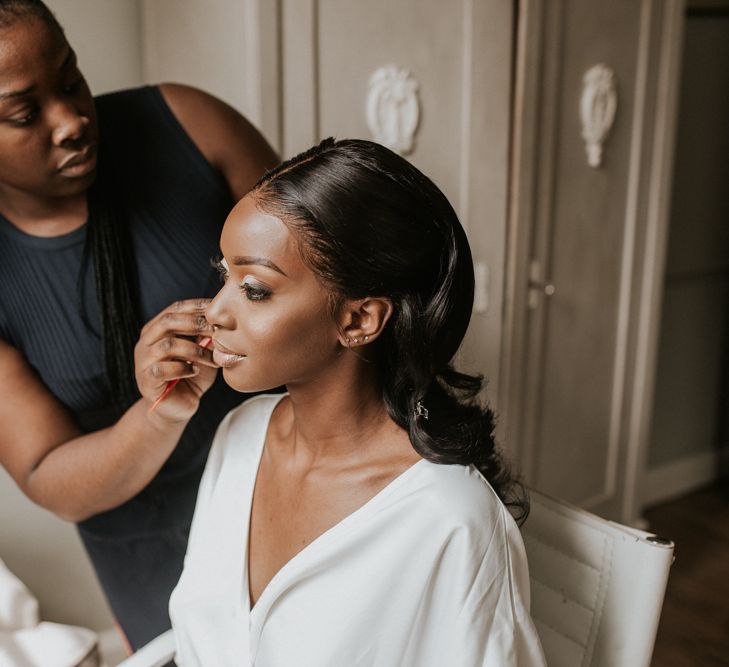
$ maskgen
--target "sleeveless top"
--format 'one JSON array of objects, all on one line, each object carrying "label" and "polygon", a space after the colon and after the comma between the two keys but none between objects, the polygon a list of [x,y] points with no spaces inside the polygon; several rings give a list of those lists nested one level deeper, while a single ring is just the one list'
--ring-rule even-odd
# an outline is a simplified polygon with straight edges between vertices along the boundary
[{"label": "sleeveless top", "polygon": [[[125,204],[137,264],[142,322],[146,322],[176,300],[215,295],[220,281],[209,260],[218,254],[220,231],[233,202],[225,181],[205,159],[170,110],[158,88],[149,86],[96,97],[100,164],[114,164],[114,169],[99,168],[97,178],[117,179],[111,185]],[[20,351],[55,397],[72,413],[82,431],[89,432],[113,425],[125,411],[125,406],[114,406],[106,383],[100,319],[95,295],[93,262],[89,262],[81,279],[86,287],[80,291],[78,285],[87,226],[58,237],[42,238],[25,234],[0,215],[0,337]],[[197,486],[218,422],[246,397],[228,388],[219,376],[189,423],[172,455],[152,482],[139,495],[118,508],[92,517],[80,525],[82,532],[119,536],[155,532],[167,526],[186,528],[191,518]]]}]

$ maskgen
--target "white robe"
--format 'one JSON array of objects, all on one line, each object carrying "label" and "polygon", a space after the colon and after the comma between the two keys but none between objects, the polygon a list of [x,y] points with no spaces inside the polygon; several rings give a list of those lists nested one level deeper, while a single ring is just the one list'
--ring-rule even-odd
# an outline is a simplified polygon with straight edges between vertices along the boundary
[{"label": "white robe", "polygon": [[529,615],[529,580],[523,543],[516,524],[484,478],[473,467],[435,464],[422,460],[405,471],[369,501],[309,544],[276,574],[251,610],[249,606],[248,567],[248,529],[255,481],[270,416],[280,396],[258,396],[232,411],[219,426],[201,484],[184,569],[170,603],[179,667],[221,667],[251,665],[258,667],[411,667],[529,666],[545,664],[537,635]]}]

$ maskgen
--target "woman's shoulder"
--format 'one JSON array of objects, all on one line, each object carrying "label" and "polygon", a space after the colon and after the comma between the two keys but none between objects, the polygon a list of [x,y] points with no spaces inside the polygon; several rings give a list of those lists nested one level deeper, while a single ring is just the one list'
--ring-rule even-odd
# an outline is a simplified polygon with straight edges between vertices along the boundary
[{"label": "woman's shoulder", "polygon": [[428,488],[434,500],[436,500],[450,511],[460,508],[476,507],[478,512],[498,512],[503,505],[492,487],[482,474],[473,465],[448,464],[432,463],[424,460],[423,465],[428,484]]},{"label": "woman's shoulder", "polygon": [[479,541],[485,537],[498,535],[506,537],[518,529],[514,520],[490,484],[473,465],[439,464],[422,461],[422,475],[421,499],[431,520],[452,531],[461,531],[466,535],[475,536]]}]

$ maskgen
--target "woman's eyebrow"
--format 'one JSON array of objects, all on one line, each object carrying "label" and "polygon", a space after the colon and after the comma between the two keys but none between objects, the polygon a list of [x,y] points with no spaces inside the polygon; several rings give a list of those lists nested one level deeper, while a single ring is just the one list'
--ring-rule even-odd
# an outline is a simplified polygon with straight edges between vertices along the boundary
[{"label": "woman's eyebrow", "polygon": [[0,92],[0,101],[21,97],[29,94],[33,92],[35,86],[31,86],[22,90],[4,92]]},{"label": "woman's eyebrow", "polygon": [[[31,94],[35,89],[34,85],[21,90],[2,92],[0,92],[0,101],[21,97]],[[59,68],[60,72],[70,65],[76,63],[76,56],[74,51],[69,47]]]},{"label": "woman's eyebrow", "polygon": [[263,258],[247,256],[233,256],[231,259],[231,263],[237,266],[254,265],[258,265],[266,267],[276,271],[285,276],[288,277],[284,271],[273,262],[267,259]]}]

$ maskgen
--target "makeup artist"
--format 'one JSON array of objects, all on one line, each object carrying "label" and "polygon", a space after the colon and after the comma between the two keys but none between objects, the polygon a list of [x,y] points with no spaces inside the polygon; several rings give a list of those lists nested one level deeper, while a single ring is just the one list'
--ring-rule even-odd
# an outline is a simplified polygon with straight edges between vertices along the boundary
[{"label": "makeup artist", "polygon": [[[0,378],[0,461],[29,499],[76,524],[113,610],[133,649],[169,628],[168,598],[180,575],[197,488],[212,437],[221,417],[244,398],[218,380],[210,352],[195,342],[209,330],[203,314],[208,300],[218,289],[218,276],[210,265],[227,212],[278,159],[261,135],[236,111],[205,93],[178,84],[139,88],[92,98],[60,25],[41,0],[0,0]],[[164,406],[167,423],[176,405],[200,406],[191,422],[181,419],[178,431],[157,428],[161,409],[150,413],[137,391],[134,373],[135,355],[140,381],[164,383],[166,374],[184,369],[186,378],[175,388],[176,398]]]}]

